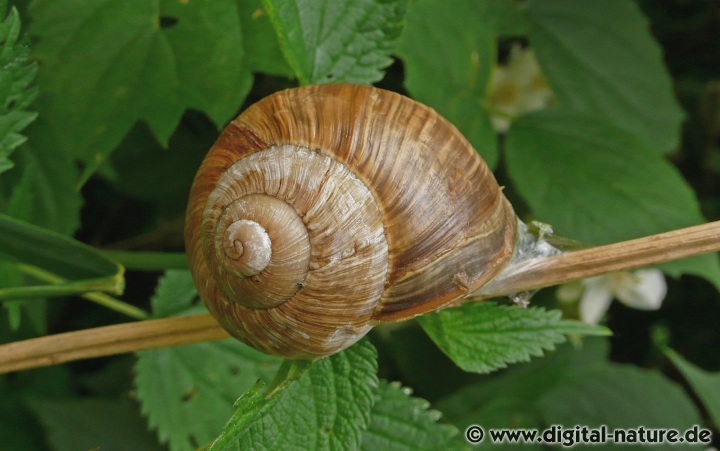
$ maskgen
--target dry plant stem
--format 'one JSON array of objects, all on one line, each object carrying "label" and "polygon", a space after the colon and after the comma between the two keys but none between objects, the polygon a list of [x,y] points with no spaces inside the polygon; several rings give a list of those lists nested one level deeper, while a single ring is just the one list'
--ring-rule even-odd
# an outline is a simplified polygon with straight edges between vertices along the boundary
[{"label": "dry plant stem", "polygon": [[[473,298],[480,299],[526,291],[617,271],[633,269],[706,253],[720,251],[720,221],[647,237],[563,254],[538,261],[530,261],[514,267],[473,294]],[[225,338],[229,336],[210,315],[205,314],[115,325],[43,337],[0,346],[0,373],[49,365],[81,359]]]},{"label": "dry plant stem", "polygon": [[720,221],[709,223],[627,241],[566,253],[543,259],[530,260],[510,268],[469,296],[475,299],[484,299],[537,289],[613,272],[628,270],[659,264],[692,256],[720,251]]},{"label": "dry plant stem", "polygon": [[0,373],[57,364],[69,361],[156,348],[221,339],[229,336],[210,315],[203,315],[186,316],[121,324],[54,335],[7,344],[0,347]]}]

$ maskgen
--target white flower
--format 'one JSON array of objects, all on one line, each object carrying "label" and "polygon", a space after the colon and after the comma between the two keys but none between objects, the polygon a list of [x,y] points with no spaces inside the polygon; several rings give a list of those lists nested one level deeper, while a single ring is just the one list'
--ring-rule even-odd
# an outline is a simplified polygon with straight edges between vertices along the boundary
[{"label": "white flower", "polygon": [[489,101],[492,114],[492,121],[494,129],[498,132],[502,133],[507,131],[513,119],[524,113],[545,108],[552,99],[552,93],[547,84],[532,50],[516,45],[511,48],[507,64],[500,66],[496,66],[492,73],[491,90]]},{"label": "white flower", "polygon": [[580,300],[579,312],[581,320],[588,323],[598,323],[609,308],[613,298],[630,307],[642,310],[655,310],[659,309],[666,294],[667,289],[663,273],[656,269],[651,269],[634,272],[620,272],[602,276],[594,277],[560,286],[557,291],[558,299],[564,302],[572,302]]}]

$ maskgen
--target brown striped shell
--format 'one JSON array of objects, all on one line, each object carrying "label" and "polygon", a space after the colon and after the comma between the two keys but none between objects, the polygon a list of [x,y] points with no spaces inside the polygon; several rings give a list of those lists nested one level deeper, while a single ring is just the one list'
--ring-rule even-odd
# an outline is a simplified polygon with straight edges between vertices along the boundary
[{"label": "brown striped shell", "polygon": [[516,216],[487,166],[457,129],[433,110],[401,95],[367,86],[338,84],[301,87],[280,92],[258,101],[227,126],[209,152],[194,179],[187,212],[185,238],[193,276],[199,292],[212,315],[234,336],[261,351],[290,358],[314,358],[339,352],[363,337],[376,323],[407,319],[449,304],[490,281],[511,259],[515,240]]}]

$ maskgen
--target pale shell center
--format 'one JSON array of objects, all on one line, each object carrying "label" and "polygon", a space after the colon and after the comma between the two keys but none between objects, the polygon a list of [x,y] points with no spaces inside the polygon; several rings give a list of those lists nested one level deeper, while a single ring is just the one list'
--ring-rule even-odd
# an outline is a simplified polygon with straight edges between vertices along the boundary
[{"label": "pale shell center", "polygon": [[237,270],[246,277],[249,277],[260,273],[268,264],[271,258],[272,252],[271,241],[267,233],[263,227],[256,222],[248,220],[239,220],[229,225],[225,232],[223,240],[223,248],[226,256],[230,259],[235,260]]}]

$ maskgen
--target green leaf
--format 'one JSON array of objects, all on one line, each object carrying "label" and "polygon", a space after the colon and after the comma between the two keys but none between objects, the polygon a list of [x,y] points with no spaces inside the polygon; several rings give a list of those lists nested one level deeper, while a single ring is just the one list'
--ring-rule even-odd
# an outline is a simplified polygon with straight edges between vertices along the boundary
[{"label": "green leaf", "polygon": [[93,248],[64,235],[0,214],[0,251],[3,255],[11,257],[16,260],[45,269],[61,277],[70,278],[85,278],[121,274],[121,269],[115,263]]},{"label": "green leaf", "polygon": [[41,117],[28,128],[28,135],[31,141],[22,147],[18,154],[16,170],[21,171],[18,182],[10,184],[11,193],[7,207],[4,213],[63,234],[72,235],[80,225],[80,210],[83,202],[80,192],[76,189],[77,179],[79,172],[75,163],[62,152],[57,151],[52,134]]},{"label": "green leaf", "polygon": [[187,255],[183,252],[157,252],[104,250],[103,254],[122,265],[129,270],[153,271],[164,270],[180,270],[188,268]]},{"label": "green leaf", "polygon": [[99,449],[118,449],[120,442],[123,449],[148,450],[162,450],[148,430],[138,414],[138,407],[128,399],[98,398],[84,398],[80,399],[70,398],[57,399],[49,398],[33,398],[26,403],[39,419],[46,431],[48,441],[55,451],[69,451]]},{"label": "green leaf", "polygon": [[58,277],[70,281],[35,287],[3,288],[0,292],[0,299],[13,299],[29,297],[76,294],[89,292],[104,291],[115,294],[122,294],[124,286],[123,268],[93,248],[64,235],[0,214],[0,255],[10,258],[14,261],[39,268],[40,272],[28,268],[28,272],[49,273],[49,277]]},{"label": "green leaf", "polygon": [[479,2],[472,0],[420,0],[409,5],[405,28],[398,43],[398,54],[404,63],[406,72],[405,85],[415,99],[434,108],[458,128],[486,161],[493,168],[497,160],[496,138],[486,108],[491,72],[496,59],[496,34],[499,21],[507,17],[509,1]]},{"label": "green leaf", "polygon": [[197,292],[191,275],[188,270],[168,270],[158,283],[155,294],[151,299],[151,303],[153,314],[158,317],[165,317],[180,313],[190,308],[197,297]]},{"label": "green leaf", "polygon": [[[75,188],[78,172],[75,163],[55,148],[55,138],[40,117],[30,125],[26,132],[30,139],[30,143],[26,143],[17,154],[16,167],[0,179],[0,204],[4,204],[1,211],[8,215],[60,233],[70,235],[78,228],[80,208],[82,203],[81,195]],[[45,315],[45,303],[37,297],[29,301],[23,300],[4,302],[3,307],[8,310],[11,327],[16,330],[20,323],[20,310],[24,311],[31,323],[39,333],[46,334]],[[33,282],[27,279],[16,265],[5,262],[0,279],[0,287],[22,287]],[[83,287],[76,287],[81,292],[85,291]],[[4,193],[8,200],[2,199]]]},{"label": "green leaf", "polygon": [[[564,375],[578,367],[593,365],[600,361],[604,361],[607,350],[607,342],[590,338],[582,341],[581,345],[576,347],[568,343],[559,346],[557,350],[548,354],[545,358],[513,366],[497,375],[483,377],[476,383],[469,385],[437,401],[434,406],[445,415],[446,420],[462,429],[474,423],[489,427],[499,428],[510,425],[514,427],[534,428],[543,426],[542,413],[535,408],[545,394],[552,391],[557,385],[562,384]],[[503,392],[503,396],[496,395]]]},{"label": "green leaf", "polygon": [[242,66],[243,50],[237,2],[230,0],[207,2],[180,2],[168,0],[133,0],[118,3],[110,0],[36,0],[29,10],[32,18],[31,33],[39,39],[34,52],[41,61],[39,82],[43,89],[38,108],[61,138],[59,146],[73,156],[83,159],[86,165],[83,180],[87,178],[117,145],[136,121],[145,120],[161,142],[166,144],[185,109],[194,108],[204,112],[219,126],[228,120],[240,106],[250,86],[251,74]]},{"label": "green leaf", "polygon": [[5,18],[6,4],[0,10],[0,19],[4,19],[0,24],[0,90],[0,174],[14,166],[9,157],[13,150],[25,141],[26,137],[19,133],[36,118],[37,114],[26,110],[35,98],[37,94],[37,87],[30,87],[37,73],[37,64],[28,60],[29,45],[20,38],[21,21],[17,10],[13,7]]},{"label": "green leaf", "polygon": [[[143,414],[147,416],[151,427],[157,430],[161,442],[168,443],[172,450],[194,449],[209,442],[220,433],[225,422],[233,411],[233,404],[239,392],[254,385],[258,379],[270,379],[278,368],[280,360],[254,350],[234,339],[138,352],[135,370],[135,384]],[[197,296],[189,271],[168,271],[160,281],[151,302],[155,317],[187,312]]]},{"label": "green leaf", "polygon": [[211,445],[210,450],[238,449],[269,450],[298,448],[322,450],[333,449],[359,449],[365,428],[370,424],[371,409],[378,391],[377,366],[377,352],[366,338],[342,352],[325,359],[315,360],[300,378],[263,395],[258,387],[243,395],[236,404],[237,410],[218,439]]},{"label": "green leaf", "polygon": [[35,417],[26,407],[22,398],[30,390],[24,390],[20,384],[11,382],[8,377],[3,377],[0,381],[0,419],[0,441],[4,448],[12,450],[42,450],[47,448],[44,438],[44,431]]},{"label": "green leaf", "polygon": [[278,39],[267,14],[262,7],[261,0],[239,1],[240,16],[243,33],[243,44],[245,52],[244,62],[252,71],[290,78],[295,74],[284,58],[279,45]]},{"label": "green leaf", "polygon": [[341,2],[330,0],[263,0],[263,4],[277,33],[282,51],[302,85],[338,82],[369,84],[383,79],[383,70],[393,62],[390,56],[396,39],[400,32],[405,8],[405,0],[353,0]]},{"label": "green leaf", "polygon": [[[559,235],[594,244],[615,242],[689,226],[704,222],[694,193],[676,169],[640,138],[597,117],[563,110],[550,110],[522,117],[514,122],[506,142],[508,172],[518,191],[529,205],[537,218],[552,225]],[[715,255],[710,254],[674,263],[672,267],[675,272],[692,273],[704,276],[720,288],[720,266]]]},{"label": "green leaf", "polygon": [[560,311],[547,311],[542,308],[531,308],[525,309],[488,303],[467,303],[461,307],[445,309],[437,313],[432,313],[418,318],[419,323],[441,350],[465,371],[487,373],[506,366],[510,363],[529,361],[531,356],[543,356],[543,350],[554,350],[554,345],[565,341],[565,334],[594,335],[608,335],[609,331],[602,327],[569,320],[562,320]]},{"label": "green leaf", "polygon": [[[61,152],[55,151],[53,138],[40,119],[31,124],[27,131],[33,145],[25,144],[17,154],[16,168],[0,179],[0,191],[8,192],[3,213],[8,215],[54,231],[69,235],[73,233],[79,224],[79,214],[82,201],[80,194],[75,187],[78,172],[74,163]],[[31,300],[22,300],[3,302],[3,308],[7,309],[11,328],[16,331],[20,323],[22,309],[38,333],[46,334],[46,303],[39,299],[35,298]],[[0,287],[22,287],[33,282],[27,279],[16,265],[9,262],[3,262],[0,278]],[[84,291],[83,287],[78,287],[80,292]]]},{"label": "green leaf", "polygon": [[680,126],[685,116],[674,97],[672,83],[664,65],[660,48],[651,35],[648,22],[635,3],[623,0],[529,0],[525,7],[529,29],[529,38],[551,87],[560,104],[574,111],[600,115],[617,126],[641,137],[659,151],[673,151],[679,146]]},{"label": "green leaf", "polygon": [[385,450],[411,450],[462,449],[462,443],[453,440],[457,437],[458,431],[455,427],[437,422],[442,415],[437,411],[429,409],[430,403],[422,399],[411,397],[412,389],[404,388],[398,383],[389,383],[383,380],[380,384],[378,399],[371,410],[371,422],[367,429],[363,432],[361,449],[370,451]]},{"label": "green leaf", "polygon": [[[378,326],[372,334],[375,345],[382,349],[381,356],[384,361],[392,361],[393,375],[405,385],[411,387],[419,393],[427,393],[431,396],[439,397],[444,396],[475,380],[477,375],[463,371],[447,357],[420,326],[416,320],[404,322],[401,327],[391,323]],[[453,380],[452,384],[445,383],[449,380]]]},{"label": "green leaf", "polygon": [[[271,387],[263,393],[265,386],[265,382],[260,380],[249,390],[241,395],[234,405],[237,410],[226,425],[221,435],[212,443],[208,449],[225,449],[233,442],[239,439],[240,435],[246,432],[245,427],[259,421],[262,422],[264,417],[272,414],[274,407],[282,398],[281,394],[293,386],[296,381],[301,378],[312,365],[312,361],[284,360],[276,375]],[[257,440],[262,441],[262,437]]]},{"label": "green leaf", "polygon": [[[55,138],[41,116],[26,129],[31,142],[25,144],[17,153],[16,167],[0,180],[0,185],[10,194],[3,213],[13,217],[53,231],[68,235],[73,234],[79,225],[82,200],[80,193],[76,188],[78,172],[76,164],[62,152],[58,151],[55,146]],[[4,307],[13,309],[17,314],[22,307],[38,331],[45,331],[45,303],[37,298],[27,301],[4,302]],[[10,284],[5,277],[0,283],[0,287],[20,287],[24,285],[34,283],[22,275],[18,267],[8,262],[4,267],[5,275],[16,280]],[[19,319],[11,310],[10,320]],[[84,291],[83,286],[77,287],[80,292]]]},{"label": "green leaf", "polygon": [[492,17],[498,36],[511,38],[519,36],[526,36],[528,33],[527,17],[522,10],[522,4],[512,0],[495,0],[492,4],[487,6],[492,8]]},{"label": "green leaf", "polygon": [[157,430],[160,441],[168,444],[171,450],[193,449],[209,442],[219,434],[228,418],[232,415],[234,402],[239,392],[252,386],[259,379],[271,379],[279,364],[279,359],[258,352],[233,339],[139,352],[135,372],[135,384],[144,415],[148,417],[150,427]]},{"label": "green leaf", "polygon": [[605,424],[610,428],[635,428],[642,426],[649,428],[671,428],[682,430],[700,422],[697,410],[681,388],[663,376],[660,372],[607,362],[603,350],[603,340],[587,339],[580,348],[564,345],[546,358],[513,367],[505,371],[501,377],[487,377],[478,383],[468,386],[437,402],[435,407],[443,412],[447,418],[461,429],[470,424],[480,424],[484,427],[541,428],[556,424],[570,428],[578,424],[593,427]]},{"label": "green leaf", "polygon": [[683,430],[700,423],[700,418],[694,405],[681,388],[656,371],[646,370],[626,365],[604,364],[573,370],[564,378],[564,383],[545,395],[540,401],[538,407],[543,413],[548,424],[560,424],[573,425],[579,422],[581,416],[583,425],[596,426],[603,424],[613,428],[624,428],[642,426],[658,428],[662,427]]},{"label": "green leaf", "polygon": [[116,174],[113,186],[118,192],[156,205],[159,220],[173,220],[184,215],[188,195],[194,176],[205,155],[217,137],[217,130],[207,119],[196,114],[186,114],[183,120],[183,125],[171,137],[168,148],[164,148],[153,138],[152,133],[144,124],[137,124],[126,136],[108,160]]},{"label": "green leaf", "polygon": [[720,426],[720,372],[711,373],[703,370],[687,361],[674,351],[666,348],[665,353],[689,383],[695,393],[703,404],[710,416],[716,428]]}]

